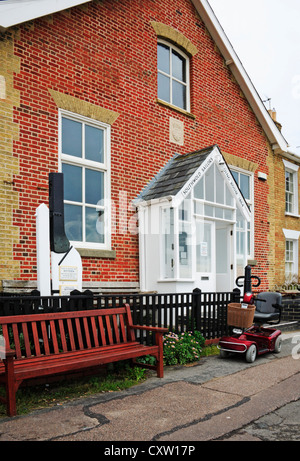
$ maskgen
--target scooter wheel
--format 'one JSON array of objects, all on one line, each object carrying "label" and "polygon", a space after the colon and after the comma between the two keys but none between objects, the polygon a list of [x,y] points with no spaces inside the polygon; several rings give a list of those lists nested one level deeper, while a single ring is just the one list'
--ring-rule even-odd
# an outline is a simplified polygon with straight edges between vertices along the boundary
[{"label": "scooter wheel", "polygon": [[225,351],[221,349],[220,352],[220,358],[227,358],[229,356],[229,352],[227,351]]},{"label": "scooter wheel", "polygon": [[255,361],[257,353],[257,349],[255,345],[253,343],[249,348],[246,353],[246,361],[249,363],[253,363]]},{"label": "scooter wheel", "polygon": [[282,343],[282,339],[281,335],[279,336],[278,336],[275,342],[274,348],[274,352],[276,353],[280,353],[281,351]]}]

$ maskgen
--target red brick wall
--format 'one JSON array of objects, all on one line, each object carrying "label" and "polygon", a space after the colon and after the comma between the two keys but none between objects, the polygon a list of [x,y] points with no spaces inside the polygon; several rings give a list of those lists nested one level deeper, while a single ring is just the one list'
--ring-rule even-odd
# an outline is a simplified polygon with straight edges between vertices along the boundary
[{"label": "red brick wall", "polygon": [[[19,206],[14,213],[14,224],[20,227],[20,243],[14,247],[14,258],[21,261],[21,279],[36,279],[35,230],[35,209],[42,202],[48,203],[48,171],[58,171],[58,110],[48,90],[53,89],[118,112],[120,116],[112,127],[111,160],[112,199],[118,203],[119,190],[127,191],[129,199],[135,198],[147,183],[176,152],[185,153],[214,144],[227,153],[249,159],[258,164],[260,171],[268,172],[266,158],[268,154],[266,138],[247,102],[189,0],[104,0],[53,15],[52,20],[41,19],[20,27],[20,37],[15,42],[15,54],[21,59],[21,72],[15,76],[15,88],[20,91],[20,107],[15,110],[15,121],[19,123],[20,135],[14,146],[15,155],[19,157],[20,173],[14,178],[15,188],[19,193]],[[191,60],[191,111],[195,119],[158,104],[156,100],[157,94],[156,49],[157,37],[149,21],[157,21],[169,25],[183,33],[200,50]],[[117,256],[115,260],[84,258],[84,280],[138,280],[138,237],[129,233],[121,235],[117,232],[112,238],[112,246]],[[261,210],[259,204],[265,203],[265,197],[256,196],[256,229],[259,242],[255,256],[261,276],[267,273],[267,210],[265,205]],[[184,121],[184,147],[169,142],[169,117]]]}]

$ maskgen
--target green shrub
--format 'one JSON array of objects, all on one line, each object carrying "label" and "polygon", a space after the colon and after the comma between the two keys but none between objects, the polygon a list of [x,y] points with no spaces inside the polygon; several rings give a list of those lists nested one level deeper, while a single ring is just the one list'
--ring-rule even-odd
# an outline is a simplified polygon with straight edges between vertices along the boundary
[{"label": "green shrub", "polygon": [[197,361],[200,359],[200,355],[205,342],[205,340],[199,331],[194,331],[194,333],[190,332],[186,332],[179,334],[173,333],[171,332],[164,336],[163,340],[164,342],[164,364],[169,365],[184,364]]}]

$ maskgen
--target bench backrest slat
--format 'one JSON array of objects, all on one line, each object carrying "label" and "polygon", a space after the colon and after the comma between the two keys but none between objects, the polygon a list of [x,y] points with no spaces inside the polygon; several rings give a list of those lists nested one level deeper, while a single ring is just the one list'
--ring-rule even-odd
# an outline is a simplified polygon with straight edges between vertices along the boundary
[{"label": "bench backrest slat", "polygon": [[56,327],[54,320],[50,320],[50,331],[52,342],[53,347],[54,349],[54,353],[57,354],[59,353],[58,342],[57,340]]},{"label": "bench backrest slat", "polygon": [[83,318],[84,332],[86,340],[88,350],[89,349],[91,349],[91,345],[90,334],[88,322],[86,317]]},{"label": "bench backrest slat", "polygon": [[100,329],[101,342],[104,347],[106,344],[106,340],[104,326],[102,316],[98,316],[99,327]]},{"label": "bench backrest slat", "polygon": [[[16,354],[17,357],[20,358],[22,357],[20,343],[18,328],[18,325],[14,324],[13,327],[13,342],[15,346]],[[8,344],[10,343],[9,339],[7,340],[6,338],[6,344]],[[7,325],[4,325],[3,327],[5,326],[7,331],[8,331],[8,329]]]},{"label": "bench backrest slat", "polygon": [[50,355],[49,343],[48,339],[48,335],[46,323],[45,321],[41,321],[42,339],[43,342],[45,355]]},{"label": "bench backrest slat", "polygon": [[124,317],[122,315],[120,318],[120,324],[121,338],[121,342],[122,342],[126,343],[128,338],[127,337],[126,333],[126,329],[124,321]]},{"label": "bench backrest slat", "polygon": [[36,322],[32,322],[32,328],[34,344],[36,355],[37,356],[41,356],[38,331]]},{"label": "bench backrest slat", "polygon": [[30,357],[31,353],[30,345],[29,340],[27,325],[28,324],[24,322],[22,323],[22,327],[24,342],[26,354],[27,357]]},{"label": "bench backrest slat", "polygon": [[0,317],[0,326],[6,342],[10,347],[16,351],[16,358],[39,356],[64,353],[72,351],[78,351],[103,346],[126,343],[129,341],[135,341],[135,336],[133,330],[128,328],[132,323],[129,305],[125,307],[91,310],[54,313],[48,313]]},{"label": "bench backrest slat", "polygon": [[93,338],[95,347],[97,347],[99,346],[98,335],[97,331],[96,322],[94,317],[91,317],[91,322]]},{"label": "bench backrest slat", "polygon": [[77,317],[75,320],[75,321],[77,337],[79,344],[79,349],[82,350],[84,349],[83,344],[82,336],[81,332],[81,328],[80,321]]},{"label": "bench backrest slat", "polygon": [[116,343],[119,344],[120,344],[120,339],[119,328],[117,318],[117,316],[115,315],[112,316],[113,324],[113,330],[115,333]]},{"label": "bench backrest slat", "polygon": [[63,351],[63,352],[67,352],[66,333],[65,335],[64,321],[63,319],[59,319],[58,321],[60,334],[61,339],[61,343]]},{"label": "bench backrest slat", "polygon": [[67,319],[68,329],[69,336],[71,348],[72,351],[76,350],[74,337],[73,333],[73,329],[71,317]]},{"label": "bench backrest slat", "polygon": [[112,329],[111,328],[110,317],[109,315],[105,315],[106,330],[107,332],[109,344],[112,345],[113,343]]}]

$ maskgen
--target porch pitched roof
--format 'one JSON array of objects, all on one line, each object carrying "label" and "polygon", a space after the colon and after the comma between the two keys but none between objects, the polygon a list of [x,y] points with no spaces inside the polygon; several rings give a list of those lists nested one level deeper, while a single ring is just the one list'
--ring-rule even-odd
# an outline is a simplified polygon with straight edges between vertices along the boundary
[{"label": "porch pitched roof", "polygon": [[177,153],[173,157],[157,175],[148,184],[134,201],[136,206],[153,203],[153,202],[162,199],[172,200],[173,204],[178,204],[189,195],[190,191],[207,171],[213,162],[217,162],[221,167],[223,177],[236,200],[238,206],[247,220],[250,220],[250,210],[246,201],[233,176],[218,146],[214,145],[203,149],[182,155]]},{"label": "porch pitched roof", "polygon": [[216,146],[211,146],[206,148],[182,155],[177,153],[173,157],[151,182],[147,185],[138,198],[145,201],[148,201],[165,197],[176,196],[199,167],[212,152]]}]

